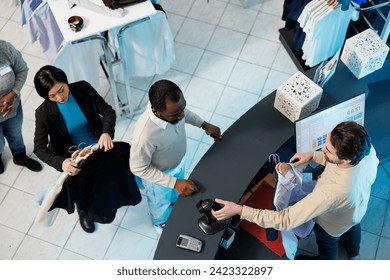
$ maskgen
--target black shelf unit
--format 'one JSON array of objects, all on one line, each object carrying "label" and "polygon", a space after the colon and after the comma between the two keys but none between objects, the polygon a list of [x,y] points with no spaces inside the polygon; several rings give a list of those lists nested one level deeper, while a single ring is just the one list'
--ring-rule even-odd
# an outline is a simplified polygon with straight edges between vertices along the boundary
[{"label": "black shelf unit", "polygon": [[297,66],[298,70],[305,74],[308,77],[312,79],[314,77],[315,69],[316,71],[316,66],[312,67],[305,65],[305,61],[302,58],[303,53],[302,50],[298,51],[295,50],[294,35],[294,30],[287,30],[286,28],[283,28],[279,29],[279,38],[282,44],[292,59],[295,65]]}]

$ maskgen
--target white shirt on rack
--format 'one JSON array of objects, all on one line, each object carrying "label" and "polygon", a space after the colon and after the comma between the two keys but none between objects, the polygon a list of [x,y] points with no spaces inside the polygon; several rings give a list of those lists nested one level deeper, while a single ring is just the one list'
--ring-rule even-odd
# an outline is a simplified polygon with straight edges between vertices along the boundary
[{"label": "white shirt on rack", "polygon": [[302,48],[303,54],[302,58],[306,60],[305,64],[312,67],[326,60],[335,54],[344,44],[346,34],[352,15],[353,8],[343,12],[340,5],[334,9],[328,5],[326,0],[321,0],[308,7],[306,6],[302,12],[298,20],[306,35]]}]

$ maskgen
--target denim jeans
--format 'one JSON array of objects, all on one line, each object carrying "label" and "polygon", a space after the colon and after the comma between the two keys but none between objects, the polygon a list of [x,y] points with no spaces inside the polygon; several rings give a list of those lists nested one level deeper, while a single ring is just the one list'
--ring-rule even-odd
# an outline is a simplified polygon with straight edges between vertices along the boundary
[{"label": "denim jeans", "polygon": [[338,257],[338,250],[339,242],[341,241],[350,257],[354,257],[359,255],[361,236],[361,229],[360,224],[355,225],[340,237],[334,237],[328,234],[321,226],[316,223],[314,227],[314,230],[318,247],[319,257],[320,260],[336,260]]},{"label": "denim jeans", "polygon": [[5,139],[7,140],[8,144],[13,155],[20,154],[25,152],[25,147],[23,139],[22,132],[23,113],[21,104],[19,104],[16,115],[15,116],[0,123],[0,154],[3,153],[5,145]]}]

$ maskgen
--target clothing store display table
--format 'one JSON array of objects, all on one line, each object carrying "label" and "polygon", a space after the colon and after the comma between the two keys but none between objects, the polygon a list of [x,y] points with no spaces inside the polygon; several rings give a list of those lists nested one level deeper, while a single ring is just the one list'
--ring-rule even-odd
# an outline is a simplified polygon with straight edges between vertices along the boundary
[{"label": "clothing store display table", "polygon": [[[223,135],[223,139],[212,145],[194,169],[189,178],[199,186],[199,192],[189,197],[180,197],[176,203],[161,236],[154,256],[156,260],[173,259],[183,260],[188,259],[214,259],[218,250],[223,230],[213,235],[206,235],[198,225],[198,219],[203,215],[198,212],[196,205],[200,200],[211,198],[218,198],[238,202],[245,191],[259,170],[268,160],[270,155],[279,149],[294,133],[294,124],[273,107],[276,90],[255,105],[234,123]],[[369,92],[366,84],[356,79],[343,63],[339,62],[335,73],[325,86],[318,110],[349,98],[363,92]],[[179,234],[190,235],[203,241],[204,247],[200,253],[182,249],[175,246]]]},{"label": "clothing store display table", "polygon": [[[82,56],[81,62],[89,66],[97,62],[102,65],[105,64],[103,68],[110,82],[112,95],[113,93],[114,109],[119,117],[126,109],[132,107],[130,94],[126,90],[126,94],[120,95],[117,88],[117,83],[115,76],[114,64],[118,65],[119,61],[113,52],[110,48],[106,37],[101,35],[104,32],[132,23],[136,24],[138,22],[149,19],[150,16],[157,12],[150,1],[146,1],[131,5],[119,10],[112,10],[104,6],[103,0],[76,0],[47,0],[51,11],[63,36],[62,48],[60,52],[57,56],[56,63],[61,55],[63,60],[67,60],[67,56],[77,57]],[[70,67],[66,72],[75,76],[73,81],[84,80],[99,82],[98,72],[95,66],[92,71],[85,70],[78,66],[76,71],[75,66],[69,58],[70,65],[64,64]],[[83,25],[81,29],[76,32],[71,29],[67,19],[76,16],[83,18]],[[101,52],[94,50],[95,45],[97,49],[102,48],[104,53],[105,59],[101,60]],[[68,46],[72,46],[64,55],[64,50]],[[97,44],[88,44],[88,41],[93,41]],[[72,3],[82,3],[81,7]],[[93,7],[87,8],[85,3]],[[65,66],[55,65],[63,68]],[[88,46],[82,48],[81,45]]]},{"label": "clothing store display table", "polygon": [[[82,39],[111,29],[120,26],[148,17],[156,12],[150,1],[147,1],[132,5],[124,8],[124,17],[116,17],[102,14],[76,5],[72,8],[69,7],[68,0],[47,0],[53,14],[64,38],[64,42],[70,42]],[[77,32],[72,31],[69,27],[68,20],[71,16],[79,16],[83,18],[83,28]],[[89,1],[102,7],[105,7],[102,0],[91,0]]]}]

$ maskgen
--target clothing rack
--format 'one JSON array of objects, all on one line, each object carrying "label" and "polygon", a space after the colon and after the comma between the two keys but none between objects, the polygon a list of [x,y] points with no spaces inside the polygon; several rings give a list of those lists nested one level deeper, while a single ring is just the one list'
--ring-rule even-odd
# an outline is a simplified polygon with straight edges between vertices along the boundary
[{"label": "clothing rack", "polygon": [[100,63],[103,68],[103,70],[107,76],[109,80],[111,87],[112,95],[113,93],[114,108],[118,117],[122,115],[122,113],[126,113],[125,109],[130,106],[129,103],[130,102],[128,98],[124,101],[118,95],[117,87],[116,82],[114,78],[113,65],[116,61],[115,57],[113,55],[110,51],[107,45],[108,45],[107,38],[103,35],[91,35],[91,36],[72,42],[73,45],[89,41],[95,40],[102,41],[104,48],[104,61],[100,58]]},{"label": "clothing rack", "polygon": [[[390,1],[389,1],[374,5],[370,7],[361,8],[357,6],[354,2],[351,1],[351,5],[355,10],[360,11],[367,11],[374,10],[378,9],[382,7],[388,6],[390,5]],[[374,1],[369,1],[372,2]]]},{"label": "clothing rack", "polygon": [[[351,7],[359,12],[360,16],[359,20],[366,26],[375,30],[369,19],[365,14],[371,11],[371,12],[375,10],[380,16],[384,21],[383,29],[378,31],[378,34],[385,43],[389,37],[390,27],[390,11],[386,18],[385,14],[387,13],[386,7],[390,5],[390,1],[386,1],[382,3],[378,3],[379,0],[369,0],[368,4],[371,4],[370,8],[365,6],[359,7],[350,0],[337,0],[337,1],[343,10],[343,5],[347,5],[347,7]],[[294,31],[286,28],[279,29],[280,36],[279,37],[281,42],[297,67],[299,71],[300,71],[310,78],[314,77],[315,67],[311,68],[305,65],[305,63],[302,59],[302,52],[294,50]],[[366,27],[362,30],[358,30],[355,26],[355,22],[351,21],[350,26],[350,30],[351,34],[346,33],[348,38],[364,30],[368,27]]]},{"label": "clothing rack", "polygon": [[[390,7],[390,1],[386,1],[381,3],[377,3],[372,0],[370,0],[366,3],[371,3],[372,5],[368,7],[360,7],[352,1],[348,0],[351,7],[355,10],[359,12],[362,19],[367,25],[370,29],[376,30],[368,18],[365,14],[367,12],[372,11],[376,11],[382,19],[384,22],[384,26],[383,24],[382,30],[377,30],[379,35],[381,39],[385,42],[388,40],[390,31],[390,8],[387,12],[387,16],[384,15],[384,12],[381,11],[381,8]],[[352,24],[352,28],[354,28],[356,33],[357,33],[361,32],[357,30]]]}]

